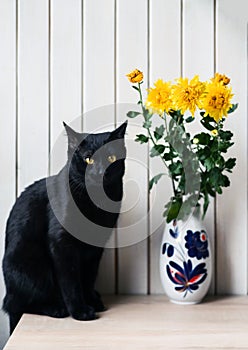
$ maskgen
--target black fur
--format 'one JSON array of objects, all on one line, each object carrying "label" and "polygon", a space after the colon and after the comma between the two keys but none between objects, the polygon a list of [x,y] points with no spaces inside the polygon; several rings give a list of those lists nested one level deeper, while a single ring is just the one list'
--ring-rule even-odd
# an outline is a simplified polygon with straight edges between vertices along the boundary
[{"label": "black fur", "polygon": [[[5,252],[3,260],[3,270],[6,288],[6,293],[3,303],[3,308],[10,316],[10,332],[12,332],[23,313],[31,313],[61,318],[69,315],[78,320],[91,320],[96,318],[95,312],[104,311],[104,306],[100,296],[94,289],[99,264],[103,251],[103,247],[110,235],[117,221],[123,192],[122,179],[125,170],[124,161],[126,154],[124,143],[124,136],[127,124],[125,123],[112,132],[85,135],[76,132],[64,123],[68,137],[68,161],[59,174],[36,182],[25,190],[16,201],[8,219],[6,231]],[[93,202],[88,193],[88,187],[97,195],[99,191],[102,178],[105,194],[116,204],[114,213],[103,209],[107,199],[98,198],[99,204]],[[87,218],[85,225],[79,224],[70,208],[73,199],[82,214]],[[96,246],[84,240],[84,233],[86,238],[97,233],[100,243]],[[72,222],[80,235],[73,235],[66,230]],[[95,164],[87,165],[86,158],[92,158],[97,150]],[[113,154],[117,155],[117,160],[110,164],[107,157]],[[117,145],[110,141],[119,140]],[[59,208],[56,214],[53,206]]]}]

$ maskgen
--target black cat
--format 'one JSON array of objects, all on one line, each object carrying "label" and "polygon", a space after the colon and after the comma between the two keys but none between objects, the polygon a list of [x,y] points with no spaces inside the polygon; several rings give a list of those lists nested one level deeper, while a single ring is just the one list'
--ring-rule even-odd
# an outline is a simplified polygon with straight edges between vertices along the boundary
[{"label": "black cat", "polygon": [[64,167],[58,174],[36,182],[25,190],[16,201],[8,219],[6,231],[5,252],[3,260],[3,270],[6,288],[6,293],[3,303],[3,308],[10,316],[10,332],[12,332],[23,313],[30,313],[46,315],[53,317],[65,317],[70,315],[77,320],[91,320],[97,318],[95,313],[106,310],[100,296],[94,289],[99,264],[105,243],[109,238],[118,218],[123,192],[122,178],[124,174],[126,151],[124,143],[124,136],[127,124],[126,122],[114,131],[96,134],[79,134],[64,123],[68,138],[68,160]]}]

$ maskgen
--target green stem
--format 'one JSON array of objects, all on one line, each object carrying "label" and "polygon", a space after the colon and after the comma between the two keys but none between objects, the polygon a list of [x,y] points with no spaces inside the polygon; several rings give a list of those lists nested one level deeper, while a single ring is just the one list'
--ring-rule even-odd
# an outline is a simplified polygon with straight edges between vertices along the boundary
[{"label": "green stem", "polygon": [[[158,145],[157,144],[153,137],[151,132],[149,128],[148,129],[147,128],[149,137],[151,140],[154,146]],[[161,159],[166,167],[169,173],[169,169],[164,159],[161,155],[161,154],[159,155]]]},{"label": "green stem", "polygon": [[[173,175],[171,175],[172,186],[174,195],[176,197],[177,193],[176,186],[175,188],[175,183],[173,177]],[[165,127],[167,135],[168,135],[168,129],[167,122],[166,118],[163,118],[165,123]],[[174,164],[173,160],[172,158],[171,162],[172,166]],[[171,144],[170,146],[170,152],[171,150]]]},{"label": "green stem", "polygon": [[[143,103],[143,99],[141,89],[141,85],[142,84],[138,83],[139,95],[142,108],[143,113],[144,115],[145,110],[146,110]],[[150,128],[147,129],[149,137],[153,144],[154,147],[157,144],[153,137],[151,132],[150,129]],[[161,159],[168,171],[169,172],[168,166],[167,165],[164,159],[161,155],[161,154],[159,155]]]},{"label": "green stem", "polygon": [[[140,101],[142,108],[143,114],[143,116],[146,110],[143,103],[143,98],[141,89],[141,85],[142,84],[138,83],[138,89],[139,93]],[[147,128],[148,133],[149,137],[153,144],[153,146],[156,146],[157,144],[152,135],[150,128]],[[177,196],[177,192],[174,181],[172,174],[171,176],[173,192],[175,197]],[[169,174],[171,174],[171,173],[167,164],[163,157],[162,157],[160,153],[159,155],[162,161],[167,169]],[[164,119],[166,127],[167,135],[168,133],[166,118],[161,118]],[[173,161],[172,159],[172,163],[173,165]],[[171,147],[170,148],[171,150]]]},{"label": "green stem", "polygon": [[143,114],[145,109],[143,103],[143,98],[141,89],[141,85],[142,84],[138,83],[139,95],[142,108]]}]

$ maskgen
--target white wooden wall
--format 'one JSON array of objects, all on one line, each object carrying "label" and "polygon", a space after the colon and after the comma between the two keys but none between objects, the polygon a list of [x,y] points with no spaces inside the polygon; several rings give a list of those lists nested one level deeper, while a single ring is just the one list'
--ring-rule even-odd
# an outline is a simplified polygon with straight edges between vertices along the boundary
[{"label": "white wooden wall", "polygon": [[[236,102],[239,102],[239,109],[226,123],[234,131],[236,143],[231,156],[237,156],[238,164],[231,178],[232,186],[212,203],[206,219],[206,225],[211,236],[215,260],[215,271],[210,293],[247,294],[248,279],[247,266],[247,66],[247,37],[248,3],[244,0],[122,0],[0,0],[0,152],[1,156],[0,237],[0,253],[3,254],[5,224],[10,209],[16,197],[25,187],[36,179],[47,176],[49,166],[53,169],[53,161],[49,164],[48,155],[62,129],[62,119],[69,123],[85,113],[82,124],[78,118],[73,126],[90,131],[113,127],[126,119],[127,107],[120,103],[136,103],[137,97],[124,75],[135,67],[144,71],[146,85],[151,84],[158,78],[173,79],[181,75],[190,77],[198,73],[202,79],[207,79],[217,71],[222,72],[231,77]],[[166,179],[162,179],[156,190],[149,197],[146,191],[149,174],[161,173],[161,165],[158,159],[149,159],[147,146],[140,146],[140,159],[150,171],[139,170],[133,162],[128,161],[126,179],[133,178],[140,187],[140,201],[136,209],[135,215],[146,218],[138,227],[146,239],[132,246],[118,249],[108,249],[103,259],[98,284],[100,291],[107,293],[162,293],[158,270],[158,260],[162,229],[161,214],[165,200],[169,197],[170,187]],[[134,214],[125,213],[120,219],[120,224],[132,224]],[[0,335],[7,332],[6,319],[2,318],[0,322]],[[5,294],[2,277],[0,283],[0,298]],[[129,127],[129,138],[135,129]],[[116,240],[120,233],[116,230]]]}]

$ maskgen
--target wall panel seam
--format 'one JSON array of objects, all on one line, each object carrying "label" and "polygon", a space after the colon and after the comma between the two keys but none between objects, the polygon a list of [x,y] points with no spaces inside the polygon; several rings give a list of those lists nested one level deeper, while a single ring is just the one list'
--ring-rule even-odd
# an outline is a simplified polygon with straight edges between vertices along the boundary
[{"label": "wall panel seam", "polygon": [[19,163],[18,154],[19,132],[18,128],[19,124],[18,120],[19,118],[19,109],[18,111],[19,105],[19,95],[18,97],[19,91],[19,68],[18,64],[19,58],[19,20],[18,16],[19,12],[19,0],[16,0],[16,10],[15,14],[16,18],[15,17],[16,33],[16,40],[15,47],[16,53],[15,51],[16,57],[15,63],[16,75],[15,74],[16,82],[16,92],[15,100],[16,98],[15,125],[15,176],[15,196],[17,199],[18,193],[19,181],[18,176],[19,170],[18,172]]},{"label": "wall panel seam", "polygon": [[[150,195],[148,190],[147,192],[147,294],[150,295],[151,291],[151,244],[150,233],[151,235],[150,228]],[[147,89],[150,85],[150,0],[147,0]],[[149,141],[147,144],[147,184],[149,184],[150,172],[150,163],[149,150],[150,152]]]},{"label": "wall panel seam", "polygon": [[51,144],[51,0],[48,0],[48,175],[52,174],[51,173],[51,159],[50,157],[52,145]]},{"label": "wall panel seam", "polygon": [[[113,50],[114,58],[114,109],[114,125],[116,128],[117,122],[117,71],[117,0],[114,0],[114,34],[113,32],[114,40],[114,52]],[[114,280],[115,278],[114,285],[114,292],[115,294],[119,294],[119,259],[118,238],[118,232],[117,228],[114,228],[114,237],[115,241],[114,256],[115,267]]]},{"label": "wall panel seam", "polygon": [[[215,196],[214,201],[214,248],[213,246],[214,254],[214,262],[213,260],[214,268],[213,267],[214,275],[213,273],[214,282],[213,280],[214,286],[214,295],[216,295],[218,290],[217,283],[217,199]],[[214,73],[215,75],[217,64],[217,9],[217,0],[214,0],[213,7],[213,12],[214,10],[213,17],[214,15],[213,24],[214,28],[213,33],[214,37],[213,38],[214,49],[213,52],[214,56],[213,58],[214,62],[213,65]]]},{"label": "wall panel seam", "polygon": [[180,0],[180,75],[183,76],[183,68],[184,70],[183,63],[183,31],[183,19],[184,15],[183,10],[183,6],[184,0]]},{"label": "wall panel seam", "polygon": [[[247,228],[246,237],[246,289],[248,295],[248,230]],[[246,58],[247,68],[248,66],[248,22],[246,22]],[[247,94],[246,103],[246,111],[248,111],[248,69],[247,69],[246,88],[246,96]],[[247,137],[246,144],[246,154],[248,154],[248,139]],[[248,178],[246,175],[246,190],[248,187]],[[248,203],[248,194],[246,191],[246,203]],[[248,174],[248,163],[246,166],[246,174]],[[248,218],[248,214],[247,212],[246,222],[246,226],[247,226]],[[248,130],[247,131],[248,133]]]},{"label": "wall panel seam", "polygon": [[81,129],[83,132],[84,128],[84,117],[83,119],[84,111],[84,0],[81,0],[81,39],[80,37],[81,43]]}]

